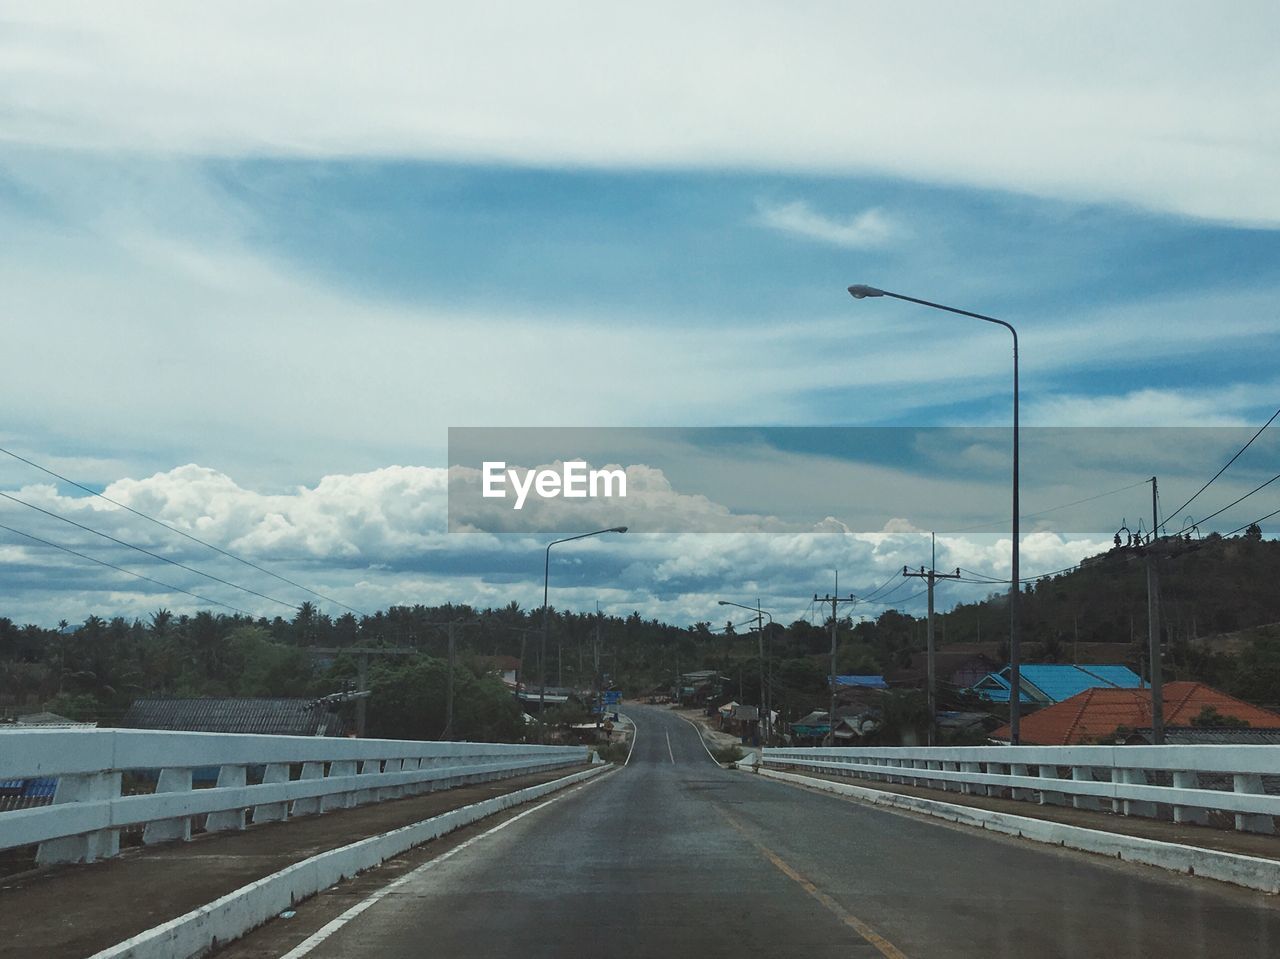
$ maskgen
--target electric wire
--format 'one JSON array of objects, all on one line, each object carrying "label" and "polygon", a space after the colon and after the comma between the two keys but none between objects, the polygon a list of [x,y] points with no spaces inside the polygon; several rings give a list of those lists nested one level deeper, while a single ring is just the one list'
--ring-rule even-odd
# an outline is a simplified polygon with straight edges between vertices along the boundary
[{"label": "electric wire", "polygon": [[0,497],[26,507],[127,548],[134,550],[161,561],[216,582],[295,610],[300,609],[297,605],[287,602],[216,576],[115,537],[59,514],[0,491]]},{"label": "electric wire", "polygon": [[[1212,519],[1280,479],[1280,474],[1278,474],[1247,493],[1213,513],[1201,518],[1198,523],[1192,525],[1198,525]],[[1192,527],[1186,526],[1174,535],[1180,536]]]},{"label": "electric wire", "polygon": [[1246,530],[1251,526],[1257,525],[1266,520],[1280,514],[1280,508],[1257,519],[1250,523],[1240,527],[1234,530],[1229,533],[1225,534],[1224,538],[1234,536]]},{"label": "electric wire", "polygon": [[188,595],[207,603],[233,610],[235,612],[252,618],[253,614],[232,605],[206,597],[181,587],[175,586],[80,552],[65,546],[5,525],[0,524],[1,529],[49,547],[54,548],[86,560],[160,586],[168,590]]},{"label": "electric wire", "polygon": [[173,526],[159,519],[113,499],[87,486],[60,474],[4,447],[0,447],[0,452],[20,461],[46,474],[114,505],[180,536],[197,543],[220,554],[337,606],[365,617],[369,614],[315,590]]},{"label": "electric wire", "polygon": [[[1047,514],[1100,499],[1133,489],[1146,484],[1150,480],[1142,480],[1128,485],[1071,502],[1052,507],[1032,513],[1019,515],[1020,521],[1034,519]],[[937,535],[949,535],[997,527],[1008,521],[1007,520],[942,531]]]},{"label": "electric wire", "polygon": [[1280,414],[1280,408],[1265,422],[1242,448],[1235,453],[1201,488],[1179,507],[1166,515],[1178,515],[1188,506],[1242,455],[1262,433]]}]

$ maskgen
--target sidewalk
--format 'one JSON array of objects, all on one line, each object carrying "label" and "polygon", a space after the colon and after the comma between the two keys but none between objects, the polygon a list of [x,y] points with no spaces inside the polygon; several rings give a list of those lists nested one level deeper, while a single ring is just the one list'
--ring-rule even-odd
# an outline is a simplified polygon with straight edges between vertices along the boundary
[{"label": "sidewalk", "polygon": [[863,788],[1080,827],[1122,835],[1280,861],[1280,837],[1130,816],[1063,806],[1040,805],[1036,802],[997,798],[818,772],[794,768],[782,768],[785,772],[810,778],[857,786]]},{"label": "sidewalk", "polygon": [[0,881],[0,957],[40,956],[44,959],[81,959],[213,901],[226,894],[306,858],[479,801],[567,776],[585,767],[574,766],[524,776],[461,787],[383,803],[251,827],[245,831],[202,835],[193,840],[139,848],[97,863],[52,867]]}]

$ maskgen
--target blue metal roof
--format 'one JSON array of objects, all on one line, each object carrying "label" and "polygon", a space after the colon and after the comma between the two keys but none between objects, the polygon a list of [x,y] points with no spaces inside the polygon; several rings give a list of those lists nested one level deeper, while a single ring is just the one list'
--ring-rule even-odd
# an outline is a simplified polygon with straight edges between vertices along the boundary
[{"label": "blue metal roof", "polygon": [[859,687],[883,689],[888,688],[887,684],[882,675],[838,675],[836,679],[836,685],[840,686]]},{"label": "blue metal roof", "polygon": [[[1019,668],[1023,687],[1020,698],[1021,702],[1061,702],[1089,688],[1144,688],[1143,680],[1128,667],[1121,665],[1025,664]],[[973,687],[981,696],[995,702],[1008,702],[1010,697],[1009,666],[999,672],[990,674]]]}]

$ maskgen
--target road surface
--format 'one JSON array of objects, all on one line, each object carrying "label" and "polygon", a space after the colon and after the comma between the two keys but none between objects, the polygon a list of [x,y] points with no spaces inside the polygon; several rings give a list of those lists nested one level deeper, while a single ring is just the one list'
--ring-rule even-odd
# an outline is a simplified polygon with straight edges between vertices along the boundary
[{"label": "road surface", "polygon": [[638,737],[628,766],[563,794],[412,873],[345,923],[290,954],[318,959],[476,956],[491,957],[643,956],[896,957],[953,959],[1007,957],[1280,957],[1280,907],[1265,895],[869,807],[715,765],[691,724],[663,708],[631,706]]}]

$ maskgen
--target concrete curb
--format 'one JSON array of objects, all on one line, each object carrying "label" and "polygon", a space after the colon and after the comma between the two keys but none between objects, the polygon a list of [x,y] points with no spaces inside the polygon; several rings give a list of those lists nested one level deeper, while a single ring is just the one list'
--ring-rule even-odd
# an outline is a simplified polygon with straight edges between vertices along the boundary
[{"label": "concrete curb", "polygon": [[474,803],[407,826],[310,857],[234,891],[210,903],[95,954],[91,959],[187,959],[236,939],[299,902],[340,881],[352,877],[410,849],[486,817],[598,775],[613,765],[595,766],[563,778]]},{"label": "concrete curb", "polygon": [[1280,861],[1272,860],[1097,830],[888,792],[768,769],[760,769],[760,773],[772,779],[853,798],[866,804],[907,810],[982,829],[1160,868],[1179,873],[1217,880],[1269,893],[1280,893]]}]

